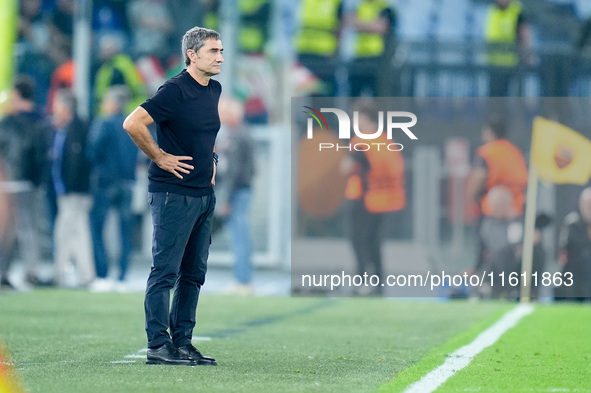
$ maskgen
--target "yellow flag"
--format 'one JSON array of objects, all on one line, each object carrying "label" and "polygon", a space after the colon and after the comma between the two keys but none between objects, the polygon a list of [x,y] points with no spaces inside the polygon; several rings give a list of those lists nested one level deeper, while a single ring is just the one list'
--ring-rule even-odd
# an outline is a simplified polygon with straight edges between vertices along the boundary
[{"label": "yellow flag", "polygon": [[540,117],[535,117],[533,124],[532,147],[532,162],[536,169],[541,180],[557,183],[569,183],[585,185],[591,176],[591,141],[570,128],[556,122]]}]

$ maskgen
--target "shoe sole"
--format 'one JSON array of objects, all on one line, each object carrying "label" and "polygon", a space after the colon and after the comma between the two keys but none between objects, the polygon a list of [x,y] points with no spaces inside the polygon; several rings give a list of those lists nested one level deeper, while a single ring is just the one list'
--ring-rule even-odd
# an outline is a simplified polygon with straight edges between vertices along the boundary
[{"label": "shoe sole", "polygon": [[218,365],[216,361],[215,360],[211,361],[207,360],[197,360],[196,365],[207,366],[216,366]]},{"label": "shoe sole", "polygon": [[148,365],[173,365],[196,366],[216,366],[218,365],[216,361],[211,362],[211,361],[186,362],[174,362],[157,359],[151,359],[146,361],[147,366]]},{"label": "shoe sole", "polygon": [[145,364],[152,365],[176,365],[189,366],[193,366],[197,365],[197,363],[188,361],[172,361],[160,359],[148,359]]}]

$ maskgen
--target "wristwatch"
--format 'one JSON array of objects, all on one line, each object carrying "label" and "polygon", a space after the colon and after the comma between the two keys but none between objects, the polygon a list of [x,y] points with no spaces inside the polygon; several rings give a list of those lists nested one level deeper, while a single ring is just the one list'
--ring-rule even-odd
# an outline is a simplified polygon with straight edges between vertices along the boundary
[{"label": "wristwatch", "polygon": [[218,153],[217,155],[214,151],[213,156],[213,160],[216,165],[217,165],[219,161],[219,158]]}]

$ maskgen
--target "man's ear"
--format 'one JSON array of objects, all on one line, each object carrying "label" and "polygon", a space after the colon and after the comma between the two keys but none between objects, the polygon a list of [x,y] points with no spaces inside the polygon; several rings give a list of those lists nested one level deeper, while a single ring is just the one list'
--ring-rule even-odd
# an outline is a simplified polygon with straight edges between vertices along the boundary
[{"label": "man's ear", "polygon": [[190,60],[194,60],[195,55],[196,57],[196,52],[194,50],[190,49],[188,49],[187,52],[187,56]]}]

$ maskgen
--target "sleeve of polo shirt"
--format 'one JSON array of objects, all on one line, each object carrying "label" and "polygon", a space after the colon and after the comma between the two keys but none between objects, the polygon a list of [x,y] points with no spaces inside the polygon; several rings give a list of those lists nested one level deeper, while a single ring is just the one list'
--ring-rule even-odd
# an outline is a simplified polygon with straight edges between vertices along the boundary
[{"label": "sleeve of polo shirt", "polygon": [[156,123],[161,123],[166,121],[173,117],[176,109],[180,101],[181,93],[179,86],[173,83],[166,83],[161,86],[152,98],[150,98],[140,105],[150,114]]}]

